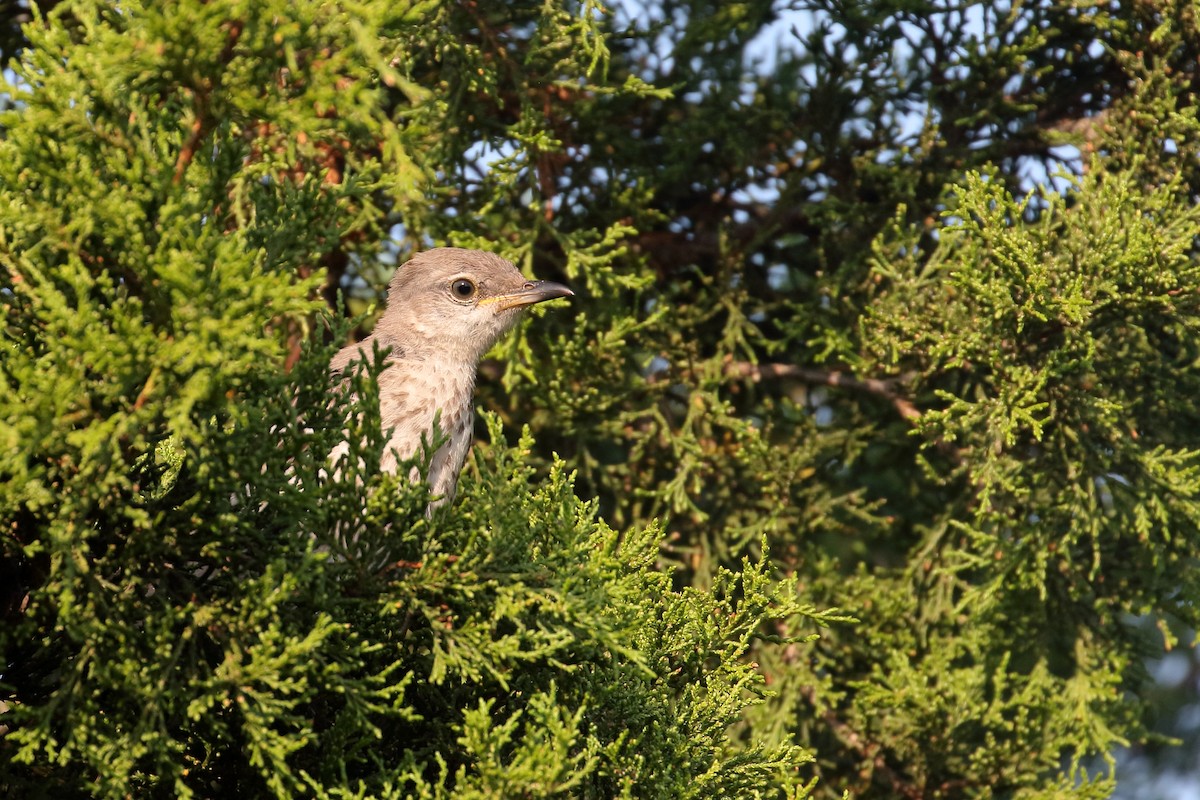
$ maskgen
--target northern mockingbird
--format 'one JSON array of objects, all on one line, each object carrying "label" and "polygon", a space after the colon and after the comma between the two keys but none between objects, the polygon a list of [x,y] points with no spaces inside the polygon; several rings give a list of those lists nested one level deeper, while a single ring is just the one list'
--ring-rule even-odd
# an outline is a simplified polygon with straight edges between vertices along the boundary
[{"label": "northern mockingbird", "polygon": [[[382,429],[389,437],[379,468],[393,474],[400,463],[418,454],[423,441],[432,442],[435,420],[449,440],[432,455],[428,476],[431,493],[437,498],[429,508],[451,501],[472,439],[473,425],[473,392],[478,362],[487,350],[514,325],[524,307],[547,300],[574,295],[570,289],[556,282],[527,280],[511,263],[491,253],[457,248],[439,248],[420,253],[397,270],[389,285],[387,306],[369,337],[340,351],[330,362],[333,374],[346,374],[353,363],[369,361],[375,345],[391,349],[378,379]],[[349,448],[343,443],[330,457],[335,464]],[[410,476],[415,480],[420,476],[415,468]]]}]

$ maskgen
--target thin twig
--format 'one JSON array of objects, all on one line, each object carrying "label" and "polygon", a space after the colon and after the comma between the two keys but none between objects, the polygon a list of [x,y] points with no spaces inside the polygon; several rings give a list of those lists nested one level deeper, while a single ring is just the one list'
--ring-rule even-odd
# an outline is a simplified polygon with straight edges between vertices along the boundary
[{"label": "thin twig", "polygon": [[914,421],[921,417],[921,413],[911,401],[897,393],[893,382],[874,378],[857,378],[839,370],[824,370],[780,363],[755,364],[748,362],[730,362],[724,367],[727,375],[749,378],[757,382],[765,378],[796,378],[807,383],[818,384],[868,393],[881,397],[889,401],[903,419]]},{"label": "thin twig", "polygon": [[[194,89],[194,107],[195,119],[192,124],[187,138],[177,158],[173,176],[173,183],[178,184],[212,126],[212,122],[208,109],[208,102],[212,87]],[[244,25],[240,20],[230,21],[226,43],[218,57],[218,65],[223,68],[232,60],[234,49],[241,35]],[[219,82],[219,74],[216,80]]]},{"label": "thin twig", "polygon": [[847,747],[871,763],[874,770],[886,778],[891,785],[891,790],[901,796],[915,800],[924,796],[924,792],[917,786],[908,781],[889,765],[882,754],[882,745],[876,742],[865,742],[860,734],[831,710],[827,709],[823,710],[817,700],[815,686],[805,686],[800,689],[800,694],[813,708],[838,739]]}]

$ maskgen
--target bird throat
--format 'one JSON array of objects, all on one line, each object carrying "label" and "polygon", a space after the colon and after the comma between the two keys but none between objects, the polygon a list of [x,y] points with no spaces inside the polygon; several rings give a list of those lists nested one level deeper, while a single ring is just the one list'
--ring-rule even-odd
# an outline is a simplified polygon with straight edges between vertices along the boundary
[{"label": "bird throat", "polygon": [[453,495],[456,480],[470,446],[473,427],[473,392],[475,380],[475,364],[447,359],[401,359],[393,359],[379,377],[381,426],[389,440],[380,464],[381,471],[395,472],[399,463],[418,455],[423,445],[428,446],[435,441],[434,424],[448,440],[436,451],[430,463],[429,483],[432,492],[448,499]]}]

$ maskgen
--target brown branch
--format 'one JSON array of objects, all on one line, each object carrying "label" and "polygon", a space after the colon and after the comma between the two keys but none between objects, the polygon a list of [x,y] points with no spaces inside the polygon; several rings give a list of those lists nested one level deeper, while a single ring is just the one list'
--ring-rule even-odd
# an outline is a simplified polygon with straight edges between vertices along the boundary
[{"label": "brown branch", "polygon": [[[193,89],[195,119],[191,126],[189,134],[176,160],[173,177],[173,183],[178,184],[212,126],[213,122],[208,110],[208,101],[214,85],[209,84]],[[234,49],[244,28],[242,21],[235,20],[230,22],[226,43],[218,57],[218,67],[226,67],[232,59]],[[219,74],[216,80],[219,84]]]},{"label": "brown branch", "polygon": [[174,168],[173,183],[178,184],[187,168],[190,164],[207,130],[207,114],[203,109],[201,101],[197,98],[196,107],[196,118],[192,124],[188,138],[179,154]]},{"label": "brown branch", "polygon": [[[759,364],[729,361],[725,367],[725,373],[730,376],[748,378],[756,382],[766,378],[795,378],[808,383],[848,389],[877,396],[888,401],[903,419],[914,424],[923,417],[922,413],[911,400],[899,394],[896,389],[896,379],[856,378],[839,370],[824,370],[787,364]],[[938,437],[933,443],[939,452],[946,456],[956,465],[961,465],[964,460],[962,451],[944,438]]]},{"label": "brown branch", "polygon": [[813,708],[839,741],[848,748],[858,754],[872,766],[873,770],[887,779],[895,795],[917,800],[924,797],[924,791],[919,787],[906,780],[888,764],[882,753],[883,747],[880,743],[865,741],[861,735],[831,710],[822,710],[817,700],[815,686],[805,686],[800,689],[800,694]]},{"label": "brown branch", "polygon": [[692,203],[684,202],[684,210],[675,215],[696,221],[696,229],[685,233],[677,233],[665,230],[650,230],[641,233],[632,239],[635,252],[648,254],[661,275],[669,275],[678,270],[679,266],[703,263],[714,258],[720,250],[721,235],[727,236],[730,241],[744,247],[771,235],[798,233],[813,239],[821,237],[820,230],[803,209],[779,208],[768,211],[757,210],[749,213],[751,218],[738,224],[725,225],[721,221],[735,205],[727,193],[722,199],[715,200],[709,195],[696,194]]},{"label": "brown branch", "polygon": [[155,387],[156,380],[161,371],[157,368],[152,369],[143,387],[136,398],[132,408],[135,410],[140,410],[149,398]]},{"label": "brown branch", "polygon": [[856,378],[839,370],[824,370],[788,364],[755,364],[748,362],[731,362],[725,365],[725,373],[730,376],[749,378],[757,383],[764,378],[796,378],[804,382],[854,390],[878,396],[889,401],[901,417],[910,422],[921,418],[921,413],[911,401],[896,392],[893,381],[870,378]]}]

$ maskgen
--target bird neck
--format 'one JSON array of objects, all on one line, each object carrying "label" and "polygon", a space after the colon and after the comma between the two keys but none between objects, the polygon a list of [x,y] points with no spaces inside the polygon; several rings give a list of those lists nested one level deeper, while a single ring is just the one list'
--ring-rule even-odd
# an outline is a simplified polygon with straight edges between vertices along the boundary
[{"label": "bird neck", "polygon": [[500,330],[480,329],[478,325],[461,326],[444,319],[423,319],[410,316],[396,317],[386,329],[376,330],[381,342],[392,345],[394,352],[400,351],[403,358],[441,365],[456,365],[469,364],[473,376],[477,362],[498,338]]},{"label": "bird neck", "polygon": [[406,375],[419,375],[444,393],[463,393],[470,394],[474,386],[477,370],[477,358],[466,357],[451,347],[424,346],[410,341],[399,347],[394,346],[388,360],[390,369]]}]

